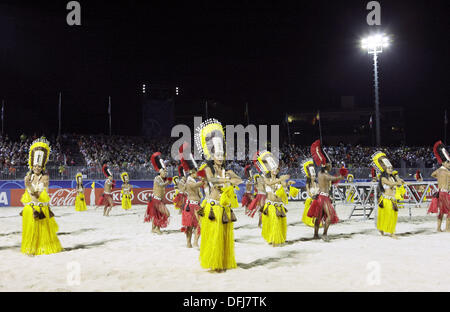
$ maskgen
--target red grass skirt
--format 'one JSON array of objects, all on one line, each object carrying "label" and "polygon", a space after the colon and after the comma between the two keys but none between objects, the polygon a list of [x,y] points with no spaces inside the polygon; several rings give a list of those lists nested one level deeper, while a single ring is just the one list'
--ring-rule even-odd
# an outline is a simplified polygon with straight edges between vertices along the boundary
[{"label": "red grass skirt", "polygon": [[166,228],[169,223],[169,217],[165,212],[167,209],[162,201],[158,200],[159,199],[152,198],[152,200],[148,203],[146,213],[144,218],[144,222],[153,222],[154,225],[161,228]]},{"label": "red grass skirt", "polygon": [[[197,229],[198,234],[200,234],[200,225],[195,215],[195,211],[198,211],[201,207],[197,204],[186,203],[186,204],[182,211],[182,226],[181,231],[184,232],[187,230],[187,227],[193,227]],[[189,211],[186,211],[187,206],[189,206]]]},{"label": "red grass skirt", "polygon": [[265,202],[267,195],[265,194],[257,194],[256,196],[247,207],[248,211],[247,210],[247,215],[253,218],[256,212],[260,207],[264,207]]},{"label": "red grass skirt", "polygon": [[450,210],[450,194],[447,192],[439,192],[439,198],[437,198],[433,197],[428,210],[427,213],[439,213],[439,218],[442,218],[444,214],[449,214]]},{"label": "red grass skirt", "polygon": [[249,193],[244,193],[244,195],[243,195],[241,203],[242,203],[242,207],[248,207],[252,200],[251,198],[251,194]]},{"label": "red grass skirt", "polygon": [[329,197],[323,195],[319,195],[317,199],[312,201],[311,205],[308,212],[308,217],[315,218],[320,221],[324,223],[326,222],[327,216],[325,212],[325,204],[327,204],[329,209],[330,216],[330,220],[331,224],[339,223],[339,219],[333,206]]},{"label": "red grass skirt", "polygon": [[97,204],[99,206],[105,205],[106,207],[109,203],[110,202],[106,199],[111,198],[112,200],[112,196],[111,194],[107,194],[103,193],[99,200]]},{"label": "red grass skirt", "polygon": [[181,209],[185,206],[187,198],[187,195],[183,193],[178,193],[174,199],[173,198],[173,202],[176,208]]}]

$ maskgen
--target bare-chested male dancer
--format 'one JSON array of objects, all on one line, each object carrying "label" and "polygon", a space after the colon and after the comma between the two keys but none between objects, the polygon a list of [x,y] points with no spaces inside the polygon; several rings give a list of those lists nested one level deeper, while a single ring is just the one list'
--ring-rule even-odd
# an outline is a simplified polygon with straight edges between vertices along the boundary
[{"label": "bare-chested male dancer", "polygon": [[170,184],[172,179],[167,177],[167,173],[165,165],[160,152],[152,154],[151,161],[153,166],[155,170],[159,172],[159,175],[155,177],[154,181],[153,190],[153,194],[149,197],[149,201],[147,207],[146,213],[144,218],[144,222],[152,222],[152,233],[162,234],[160,229],[166,227],[169,223],[170,212],[169,211],[163,202],[163,200],[165,197],[166,190],[165,189],[168,184]]},{"label": "bare-chested male dancer", "polygon": [[339,219],[331,202],[329,193],[331,188],[331,183],[337,181],[344,179],[348,172],[344,167],[340,171],[340,175],[336,177],[328,174],[332,167],[331,159],[328,156],[321,148],[320,140],[316,140],[311,146],[311,154],[316,165],[321,167],[318,177],[319,193],[317,200],[319,204],[312,206],[308,212],[308,217],[315,218],[314,231],[314,239],[320,239],[318,234],[321,221],[322,221],[324,229],[322,239],[328,243],[329,240],[327,233],[330,224],[338,223]]},{"label": "bare-chested male dancer", "polygon": [[428,213],[438,213],[437,222],[437,229],[440,233],[444,231],[440,228],[445,214],[447,214],[446,225],[446,232],[450,232],[450,159],[449,155],[441,141],[437,141],[434,146],[433,151],[437,160],[441,167],[434,171],[431,175],[432,177],[437,179],[439,191],[435,194],[433,199],[429,207]]}]

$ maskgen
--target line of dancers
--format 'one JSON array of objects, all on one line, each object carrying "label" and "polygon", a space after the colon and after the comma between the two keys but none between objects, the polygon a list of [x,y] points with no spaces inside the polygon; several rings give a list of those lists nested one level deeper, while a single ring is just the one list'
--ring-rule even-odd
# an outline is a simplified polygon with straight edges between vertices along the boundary
[{"label": "line of dancers", "polygon": [[[187,247],[200,247],[199,260],[201,267],[217,272],[222,272],[236,267],[234,248],[234,222],[238,221],[232,209],[239,208],[236,192],[243,181],[235,172],[226,169],[225,159],[226,143],[223,128],[220,122],[215,119],[208,119],[196,129],[195,142],[205,161],[199,166],[192,156],[188,143],[180,147],[180,176],[173,179],[167,176],[166,164],[160,152],[154,153],[151,158],[152,165],[159,174],[154,180],[154,188],[149,200],[143,222],[152,223],[152,233],[161,234],[161,229],[166,228],[170,221],[170,213],[163,201],[167,186],[174,182],[176,190],[174,206],[181,211],[182,226],[181,230],[185,233]],[[258,151],[253,158],[253,167],[258,171],[254,175],[251,167],[246,168],[246,195],[243,204],[246,215],[253,218],[257,214],[262,238],[273,247],[282,246],[286,240],[287,227],[286,214],[289,195],[295,197],[299,190],[292,185],[296,182],[290,180],[289,175],[280,175],[280,166],[277,158],[270,151]],[[35,141],[30,147],[29,162],[30,171],[25,178],[25,192],[21,200],[25,206],[22,212],[23,226],[21,252],[30,255],[49,254],[59,252],[62,248],[57,236],[58,227],[54,219],[54,215],[49,206],[48,186],[49,180],[45,168],[50,152],[50,145],[44,137]],[[348,178],[348,170],[342,167],[336,177],[331,174],[332,162],[321,146],[321,142],[317,140],[311,146],[311,159],[306,160],[302,165],[306,180],[306,188],[308,196],[302,218],[305,224],[314,228],[314,239],[319,239],[319,229],[323,228],[322,239],[327,242],[329,225],[337,223],[339,219],[330,199],[331,184]],[[388,234],[394,238],[399,206],[398,191],[406,182],[398,176],[385,153],[377,152],[372,157],[372,164],[378,172],[377,178],[382,195],[378,198],[377,230],[383,235]],[[432,173],[432,177],[437,179],[439,190],[434,196],[427,212],[438,214],[438,231],[443,231],[440,224],[447,214],[446,231],[449,231],[449,194],[450,158],[441,141],[434,145],[433,151],[441,167]],[[104,215],[108,216],[112,206],[112,192],[115,182],[109,169],[105,164],[102,169],[107,178],[101,202],[105,204]],[[128,174],[122,173],[122,202],[124,209],[129,209],[131,205],[132,188],[129,182]],[[76,211],[86,210],[81,175],[76,175],[77,188]],[[317,174],[314,163],[319,169]],[[191,241],[194,233],[194,245]],[[253,186],[253,194],[251,189],[248,185]]]}]

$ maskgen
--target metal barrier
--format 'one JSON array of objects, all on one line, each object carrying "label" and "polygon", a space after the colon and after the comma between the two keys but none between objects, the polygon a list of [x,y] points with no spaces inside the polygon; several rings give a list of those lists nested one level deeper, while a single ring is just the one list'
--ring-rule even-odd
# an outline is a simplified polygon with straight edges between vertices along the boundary
[{"label": "metal barrier", "polygon": [[[349,219],[356,216],[363,216],[365,220],[370,218],[370,217],[375,210],[374,216],[375,222],[376,222],[379,192],[378,187],[378,182],[357,182],[353,183],[342,183],[334,184],[332,187],[333,200],[341,205],[348,205],[353,207],[348,218]],[[412,207],[419,207],[431,199],[432,194],[438,190],[437,181],[410,182],[406,181],[405,188],[406,192],[405,196],[405,200],[398,202],[404,206],[402,207],[407,207],[409,211],[409,217],[412,218]]]}]

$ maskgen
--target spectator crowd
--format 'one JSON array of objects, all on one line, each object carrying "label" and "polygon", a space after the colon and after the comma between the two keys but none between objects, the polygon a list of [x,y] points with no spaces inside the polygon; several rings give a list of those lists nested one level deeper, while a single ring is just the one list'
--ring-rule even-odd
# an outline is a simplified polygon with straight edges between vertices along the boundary
[{"label": "spectator crowd", "polygon": [[[82,173],[101,173],[101,168],[104,161],[108,161],[110,168],[114,171],[126,171],[133,175],[151,172],[153,168],[150,162],[150,156],[157,151],[161,152],[168,161],[167,166],[176,170],[177,162],[170,158],[171,146],[178,138],[168,138],[156,140],[144,137],[92,135],[64,135],[60,137],[54,137],[46,138],[50,141],[52,150],[48,166],[55,166],[60,174],[64,175],[67,167],[74,166],[81,166]],[[432,147],[417,147],[405,146],[380,148],[364,146],[354,146],[341,144],[337,146],[324,146],[324,149],[333,161],[335,167],[345,166],[350,169],[370,166],[372,155],[377,151],[381,150],[385,152],[395,167],[424,168],[430,168],[437,165],[433,154]],[[33,140],[39,137],[22,135],[18,140],[11,140],[8,136],[0,137],[0,169],[3,175],[11,175],[19,167],[26,167],[28,160],[28,149]],[[281,167],[290,168],[300,168],[301,164],[305,159],[310,158],[310,146],[302,146],[291,144],[282,144],[279,150]],[[227,163],[230,168],[239,172],[249,163],[248,153],[245,160],[234,160]]]}]

